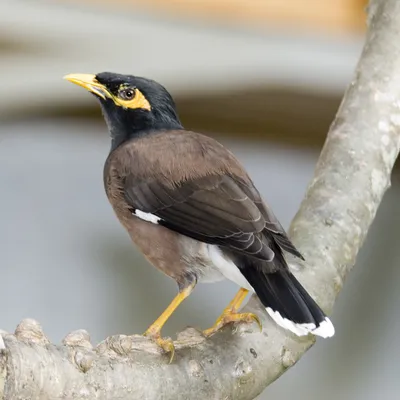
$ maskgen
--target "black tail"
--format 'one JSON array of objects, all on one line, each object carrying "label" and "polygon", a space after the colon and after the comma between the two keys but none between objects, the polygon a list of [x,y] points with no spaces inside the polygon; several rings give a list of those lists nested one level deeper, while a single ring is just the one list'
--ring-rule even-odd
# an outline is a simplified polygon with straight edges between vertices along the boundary
[{"label": "black tail", "polygon": [[[330,337],[334,335],[334,328],[331,322],[317,304],[311,297],[296,278],[287,268],[285,260],[279,260],[283,255],[278,253],[276,261],[283,261],[285,269],[281,268],[274,272],[265,272],[265,263],[263,269],[258,265],[243,266],[243,263],[239,264],[242,273],[252,287],[269,314],[279,325],[291,331],[299,336],[306,335],[310,333],[324,337]],[[251,264],[260,262],[252,260]],[[245,264],[250,261],[246,259]]]}]

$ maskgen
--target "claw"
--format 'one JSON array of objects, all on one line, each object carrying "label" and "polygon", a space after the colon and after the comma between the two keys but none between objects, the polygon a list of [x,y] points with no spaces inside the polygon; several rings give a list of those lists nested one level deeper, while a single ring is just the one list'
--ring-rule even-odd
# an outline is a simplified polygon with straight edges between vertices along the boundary
[{"label": "claw", "polygon": [[175,348],[173,342],[170,338],[162,338],[159,333],[153,333],[146,331],[143,335],[147,337],[153,341],[166,353],[170,353],[169,365],[172,362],[175,354]]},{"label": "claw", "polygon": [[171,363],[174,357],[175,352],[175,348],[172,340],[170,339],[162,338],[160,333],[162,328],[166,322],[182,301],[188,297],[195,287],[195,283],[192,283],[180,291],[170,304],[159,317],[146,331],[143,335],[148,337],[167,353],[171,353],[169,363]]},{"label": "claw", "polygon": [[204,336],[208,337],[214,334],[221,329],[226,325],[233,322],[238,322],[251,323],[256,322],[261,331],[262,329],[262,324],[259,318],[256,314],[250,313],[237,313],[230,311],[232,312],[225,312],[219,317],[214,325],[210,328],[203,331]]}]

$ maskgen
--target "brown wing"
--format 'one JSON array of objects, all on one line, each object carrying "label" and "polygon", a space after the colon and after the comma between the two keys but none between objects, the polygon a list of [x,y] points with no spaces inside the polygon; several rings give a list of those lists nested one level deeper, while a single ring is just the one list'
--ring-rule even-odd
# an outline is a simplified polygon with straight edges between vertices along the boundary
[{"label": "brown wing", "polygon": [[[138,140],[123,148],[120,155],[115,155],[124,164],[124,173],[120,178],[122,192],[133,213],[139,211],[159,217],[158,223],[172,230],[206,243],[215,244],[270,262],[275,255],[271,249],[277,243],[284,249],[300,257],[300,254],[291,243],[279,222],[268,208],[243,168],[232,154],[214,139],[191,132],[183,131],[167,131]],[[173,142],[173,151],[164,151]]]},{"label": "brown wing", "polygon": [[[274,253],[271,249],[271,240],[277,239],[278,243],[284,243],[286,236],[278,222],[265,218],[269,216],[262,202],[256,204],[257,199],[253,197],[250,188],[243,183],[238,183],[233,177],[226,175],[215,175],[184,182],[174,187],[168,187],[156,180],[138,182],[132,174],[126,178],[125,191],[125,196],[133,211],[137,210],[157,216],[161,225],[197,240],[211,244],[216,244],[267,261],[272,261]],[[285,245],[288,250],[298,255],[294,247]]]},{"label": "brown wing", "polygon": [[273,237],[275,241],[281,248],[290,253],[304,260],[303,256],[301,254],[296,248],[290,240],[282,226],[270,208],[266,204],[261,197],[258,191],[252,183],[246,183],[242,181],[237,182],[241,188],[255,203],[262,214],[265,220],[265,230],[269,232]]},{"label": "brown wing", "polygon": [[262,233],[265,227],[265,220],[258,208],[230,177],[214,175],[185,182],[175,187],[168,187],[156,180],[141,182],[137,182],[133,176],[126,178],[125,195],[128,202],[133,208],[160,217],[159,223],[173,230],[206,243],[222,245],[268,261],[273,259],[274,254],[268,246],[268,242]]}]

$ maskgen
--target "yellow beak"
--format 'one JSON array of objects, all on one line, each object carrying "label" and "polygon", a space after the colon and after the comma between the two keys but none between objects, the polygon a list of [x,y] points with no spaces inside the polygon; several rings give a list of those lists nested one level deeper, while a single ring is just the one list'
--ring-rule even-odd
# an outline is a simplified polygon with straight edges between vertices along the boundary
[{"label": "yellow beak", "polygon": [[105,86],[96,81],[95,75],[89,74],[70,74],[63,77],[65,79],[84,88],[89,91],[95,94],[104,99],[112,97],[108,91]]}]

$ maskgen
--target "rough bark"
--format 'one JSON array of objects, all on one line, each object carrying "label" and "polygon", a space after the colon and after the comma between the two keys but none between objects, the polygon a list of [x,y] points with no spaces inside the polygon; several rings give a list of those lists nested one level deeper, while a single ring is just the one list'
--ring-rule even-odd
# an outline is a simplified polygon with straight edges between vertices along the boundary
[{"label": "rough bark", "polygon": [[[197,331],[188,329],[178,335],[176,356],[172,364],[168,364],[168,357],[159,353],[158,349],[147,339],[140,336],[117,336],[109,338],[93,349],[86,331],[77,331],[68,335],[60,347],[50,344],[37,322],[30,320],[22,321],[14,334],[3,334],[3,343],[0,339],[0,395],[5,399],[164,399],[226,399],[247,400],[255,398],[262,390],[296,362],[314,342],[313,337],[299,338],[281,329],[267,317],[254,296],[245,308],[262,316],[263,332],[257,332],[257,327],[241,326],[229,328],[207,340]],[[300,280],[326,311],[330,311],[348,273],[352,267],[385,192],[390,185],[391,170],[399,151],[400,139],[400,2],[396,0],[374,0],[369,6],[369,26],[365,46],[354,76],[330,130],[315,171],[315,175],[290,230],[292,238],[306,258],[307,263],[300,266],[296,273]]]}]

